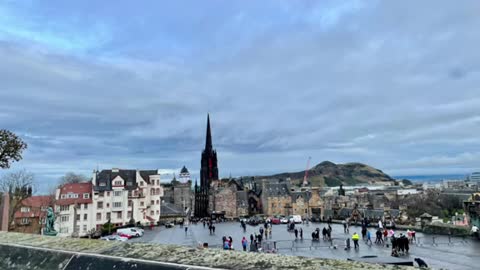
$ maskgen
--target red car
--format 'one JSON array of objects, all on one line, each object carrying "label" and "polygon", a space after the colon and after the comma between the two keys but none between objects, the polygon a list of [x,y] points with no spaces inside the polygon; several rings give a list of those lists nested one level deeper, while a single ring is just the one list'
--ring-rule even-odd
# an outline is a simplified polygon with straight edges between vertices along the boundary
[{"label": "red car", "polygon": [[271,223],[274,224],[280,224],[281,222],[280,223],[281,216],[275,216],[271,218]]},{"label": "red car", "polygon": [[119,233],[117,234],[121,237],[125,237],[129,239],[133,238],[131,237],[133,236],[122,233]]}]

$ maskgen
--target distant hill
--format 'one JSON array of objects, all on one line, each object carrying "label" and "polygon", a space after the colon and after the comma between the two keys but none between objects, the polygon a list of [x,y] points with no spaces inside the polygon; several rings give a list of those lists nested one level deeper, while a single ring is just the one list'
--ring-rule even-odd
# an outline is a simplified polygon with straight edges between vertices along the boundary
[{"label": "distant hill", "polygon": [[[395,180],[380,170],[364,164],[358,163],[336,164],[329,161],[325,161],[311,168],[308,173],[308,180],[312,186],[339,186],[340,184],[347,185],[353,185],[361,183],[373,183],[385,181],[393,181]],[[305,172],[304,170],[299,172],[283,173],[267,176],[262,176],[262,178],[272,179],[277,178],[283,179],[287,178],[291,179],[292,184],[302,184]]]}]

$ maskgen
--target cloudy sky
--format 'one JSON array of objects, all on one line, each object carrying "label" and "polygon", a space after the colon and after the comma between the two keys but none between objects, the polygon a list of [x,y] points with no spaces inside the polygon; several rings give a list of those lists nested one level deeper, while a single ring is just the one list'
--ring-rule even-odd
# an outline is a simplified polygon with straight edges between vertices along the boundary
[{"label": "cloudy sky", "polygon": [[198,174],[201,151],[204,145],[206,115],[210,111],[214,146],[218,151],[221,176],[262,174],[304,169],[310,155],[314,164],[328,159],[334,162],[363,162],[395,175],[465,173],[480,169],[480,15],[480,1],[223,1],[4,1],[0,1],[0,127],[16,131],[29,145],[23,159],[10,170],[26,169],[35,173],[42,190],[67,171],[89,174],[96,168],[158,168],[170,172],[186,165],[194,174]]}]

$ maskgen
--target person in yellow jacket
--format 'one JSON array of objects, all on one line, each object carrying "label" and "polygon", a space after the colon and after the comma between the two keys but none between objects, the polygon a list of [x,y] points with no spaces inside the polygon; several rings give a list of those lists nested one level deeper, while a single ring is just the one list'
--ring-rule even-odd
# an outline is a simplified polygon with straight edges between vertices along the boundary
[{"label": "person in yellow jacket", "polygon": [[358,234],[356,232],[352,235],[352,239],[354,243],[354,247],[355,249],[359,248],[359,246],[358,242],[360,238]]}]

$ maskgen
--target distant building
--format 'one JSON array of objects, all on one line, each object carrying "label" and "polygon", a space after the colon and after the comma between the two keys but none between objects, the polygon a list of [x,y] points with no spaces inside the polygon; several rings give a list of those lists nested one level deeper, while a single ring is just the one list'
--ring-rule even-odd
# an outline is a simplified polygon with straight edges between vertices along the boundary
[{"label": "distant building", "polygon": [[468,180],[471,181],[473,181],[480,182],[480,172],[475,172],[471,173],[468,177]]},{"label": "distant building", "polygon": [[[176,209],[180,209],[185,212],[191,212],[193,209],[194,198],[194,194],[192,188],[192,183],[189,176],[187,181],[184,173],[181,181],[178,181],[175,176],[170,183],[163,184],[164,192],[163,201],[171,205],[175,205]],[[181,170],[183,171],[186,170],[188,174],[188,171],[185,167]]]},{"label": "distant building", "polygon": [[190,174],[188,170],[184,165],[180,172],[179,177],[179,181],[183,183],[187,183],[187,182],[191,181]]},{"label": "distant building", "polygon": [[55,229],[59,232],[58,236],[81,236],[87,234],[88,230],[92,229],[93,225],[92,223],[94,212],[92,196],[92,183],[88,182],[83,183],[75,183],[65,184],[56,190],[55,200],[55,206],[56,218]]},{"label": "distant building", "polygon": [[467,213],[468,220],[470,225],[475,225],[480,228],[480,193],[473,193],[469,199],[464,202],[464,208],[466,215]]},{"label": "distant building", "polygon": [[31,197],[24,199],[20,204],[19,210],[15,212],[14,217],[10,231],[26,233],[40,234],[42,228],[45,223],[46,211],[49,206],[53,208],[54,204],[54,196],[31,196]]},{"label": "distant building", "polygon": [[60,236],[84,236],[95,230],[99,230],[105,223],[109,222],[117,226],[125,225],[133,222],[147,225],[159,222],[161,207],[161,198],[163,194],[163,189],[160,184],[160,175],[157,170],[124,170],[115,168],[110,170],[94,171],[91,182],[66,184],[57,189],[55,207],[57,218],[56,228]]},{"label": "distant building", "polygon": [[207,124],[206,139],[205,148],[202,153],[200,175],[200,187],[195,182],[195,209],[194,213],[196,217],[200,218],[209,216],[208,210],[209,206],[210,186],[213,180],[218,180],[217,152],[213,149],[211,132],[209,114],[207,117]]}]

